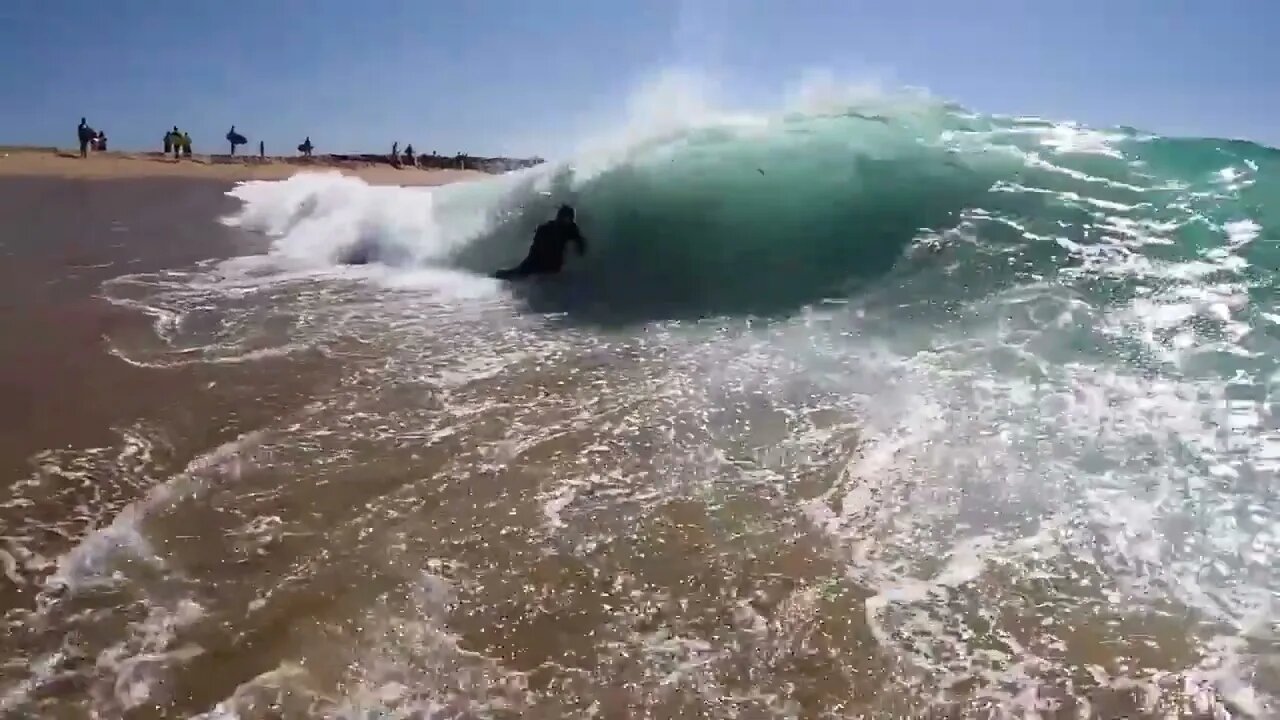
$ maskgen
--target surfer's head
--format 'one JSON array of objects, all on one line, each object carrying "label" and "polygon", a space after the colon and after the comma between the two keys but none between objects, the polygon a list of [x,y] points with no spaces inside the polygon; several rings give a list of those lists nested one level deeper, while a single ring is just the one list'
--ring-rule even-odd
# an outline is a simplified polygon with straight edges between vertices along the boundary
[{"label": "surfer's head", "polygon": [[556,220],[559,222],[573,222],[575,219],[575,211],[573,207],[566,204],[557,209]]}]

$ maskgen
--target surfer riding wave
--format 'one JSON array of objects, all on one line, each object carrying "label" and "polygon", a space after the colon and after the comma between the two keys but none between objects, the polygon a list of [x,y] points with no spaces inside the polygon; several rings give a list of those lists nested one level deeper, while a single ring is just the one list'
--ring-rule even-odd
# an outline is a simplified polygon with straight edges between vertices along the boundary
[{"label": "surfer riding wave", "polygon": [[537,228],[528,255],[517,267],[496,271],[492,277],[503,280],[519,279],[533,275],[558,273],[563,267],[566,249],[569,243],[574,243],[580,256],[585,254],[586,242],[575,221],[575,211],[570,205],[562,205],[558,211],[555,219],[544,223]]}]

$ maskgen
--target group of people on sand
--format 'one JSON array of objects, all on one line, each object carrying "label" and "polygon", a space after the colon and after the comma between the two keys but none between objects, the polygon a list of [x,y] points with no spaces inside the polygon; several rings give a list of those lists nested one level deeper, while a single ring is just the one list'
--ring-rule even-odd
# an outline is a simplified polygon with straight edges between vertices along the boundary
[{"label": "group of people on sand", "polygon": [[77,129],[80,157],[86,158],[89,150],[100,151],[106,151],[108,147],[107,144],[107,137],[104,132],[95,130],[88,125],[86,118],[82,118]]},{"label": "group of people on sand", "polygon": [[[190,135],[176,126],[164,135],[163,148],[166,155],[172,152],[175,159],[182,157],[192,157],[192,147]],[[248,139],[236,131],[234,124],[226,135],[230,148],[230,154],[234,156],[238,147],[248,143]],[[306,156],[311,156],[313,146],[308,136],[302,145],[297,146],[299,151]],[[259,157],[265,157],[265,144],[260,141],[259,146]]]},{"label": "group of people on sand", "polygon": [[[175,160],[182,157],[191,158],[193,154],[191,135],[175,126],[170,130],[165,132],[163,138],[163,153],[167,156],[171,153]],[[81,157],[87,157],[88,150],[107,151],[107,138],[105,133],[92,129],[87,123],[86,118],[82,118],[77,131]],[[412,145],[407,145],[401,154],[398,141],[393,143],[389,160],[394,167],[406,166],[419,167],[419,160]],[[230,154],[234,156],[238,147],[249,142],[245,136],[237,132],[234,124],[225,135],[230,147]],[[296,148],[303,157],[313,157],[314,147],[309,135]],[[265,158],[265,144],[259,141],[259,157]],[[430,158],[439,157],[433,152]],[[459,159],[464,156],[460,152]]]},{"label": "group of people on sand", "polygon": [[[230,148],[230,155],[234,156],[238,146],[247,144],[249,142],[247,137],[237,132],[236,128],[233,124],[225,136]],[[314,146],[309,136],[307,136],[302,143],[297,146],[297,151],[306,157],[312,157]],[[260,140],[258,149],[260,158],[265,158],[265,143]]]},{"label": "group of people on sand", "polygon": [[[389,157],[390,162],[394,167],[408,166],[416,168],[421,166],[425,162],[425,167],[444,167],[439,164],[440,158],[438,152],[434,151],[429,155],[424,154],[420,156],[416,153],[412,144],[407,145],[402,154],[399,150],[399,141],[393,143],[391,153]],[[463,169],[463,159],[467,156],[460,152],[455,156],[459,169]]]},{"label": "group of people on sand", "polygon": [[393,144],[390,158],[392,166],[398,166],[402,163],[413,167],[417,167],[418,163],[412,144],[407,145],[402,157],[399,152],[399,144],[397,140]]},{"label": "group of people on sand", "polygon": [[163,142],[164,154],[168,155],[171,151],[175,160],[181,156],[192,157],[192,143],[189,134],[174,126],[171,130],[165,133]]}]

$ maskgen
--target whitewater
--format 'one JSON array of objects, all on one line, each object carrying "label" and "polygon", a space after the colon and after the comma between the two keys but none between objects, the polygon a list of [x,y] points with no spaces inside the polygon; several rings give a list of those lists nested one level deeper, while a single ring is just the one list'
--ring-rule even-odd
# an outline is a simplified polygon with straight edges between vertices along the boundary
[{"label": "whitewater", "polygon": [[[308,377],[307,400],[280,407],[273,420],[167,475],[147,469],[164,429],[131,428],[116,448],[52,452],[37,471],[103,473],[136,486],[57,558],[7,553],[8,573],[32,578],[44,600],[19,619],[28,672],[2,690],[0,713],[55,707],[113,717],[284,718],[841,717],[1277,717],[1280,688],[1280,427],[1275,396],[1280,386],[1280,152],[1254,144],[978,113],[919,93],[820,94],[773,112],[728,112],[666,86],[639,95],[625,124],[567,159],[491,179],[428,189],[373,187],[335,173],[236,185],[237,211],[220,221],[263,238],[263,253],[108,281],[103,297],[153,320],[150,336],[109,339],[118,358],[160,372],[193,365],[226,368],[270,405],[267,377]],[[590,251],[553,279],[506,285],[486,276],[521,259],[535,228],[565,202],[574,205]],[[102,606],[129,608],[118,624],[99,624]],[[344,265],[355,250],[373,262]]]}]

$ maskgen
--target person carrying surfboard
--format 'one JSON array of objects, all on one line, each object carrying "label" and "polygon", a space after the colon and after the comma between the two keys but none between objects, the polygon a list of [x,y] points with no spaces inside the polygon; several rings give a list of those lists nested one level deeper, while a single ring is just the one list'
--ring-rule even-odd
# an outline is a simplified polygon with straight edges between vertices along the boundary
[{"label": "person carrying surfboard", "polygon": [[574,243],[580,256],[586,253],[586,242],[575,221],[575,211],[570,205],[561,205],[554,220],[543,223],[537,228],[527,257],[516,267],[499,271],[493,274],[495,278],[505,280],[516,279],[538,274],[554,274],[559,272],[563,266],[566,249],[569,243]]},{"label": "person carrying surfboard", "polygon": [[237,146],[240,145],[246,144],[248,141],[246,137],[238,133],[234,125],[232,125],[226,136],[225,136],[230,145],[230,154],[234,156]]},{"label": "person carrying surfboard", "polygon": [[91,142],[94,138],[95,134],[92,128],[88,126],[86,118],[82,118],[77,129],[77,134],[79,143],[80,157],[86,159]]}]

